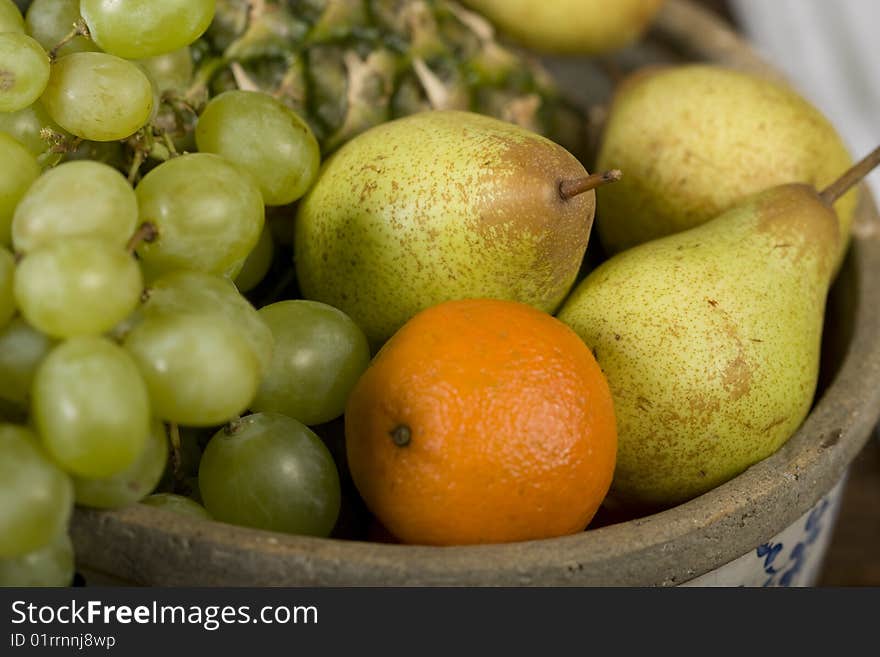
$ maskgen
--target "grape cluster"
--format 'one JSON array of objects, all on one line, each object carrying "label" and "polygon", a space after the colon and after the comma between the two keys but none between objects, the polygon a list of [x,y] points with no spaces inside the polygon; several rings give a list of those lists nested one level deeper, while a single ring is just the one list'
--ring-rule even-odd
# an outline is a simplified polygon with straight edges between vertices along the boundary
[{"label": "grape cluster", "polygon": [[[370,360],[365,334],[344,313],[323,304],[287,299],[291,286],[268,285],[292,212],[283,210],[310,189],[320,166],[320,151],[312,131],[298,115],[267,94],[248,90],[227,91],[198,106],[186,94],[194,82],[190,45],[206,30],[214,14],[215,0],[32,0],[24,15],[11,0],[0,0],[0,585],[67,585],[72,579],[75,559],[68,529],[74,506],[118,508],[139,502],[200,518],[293,533],[330,535],[340,512],[340,475],[330,451],[311,427],[341,417],[348,393]],[[195,127],[182,142],[167,126],[169,116]]]}]

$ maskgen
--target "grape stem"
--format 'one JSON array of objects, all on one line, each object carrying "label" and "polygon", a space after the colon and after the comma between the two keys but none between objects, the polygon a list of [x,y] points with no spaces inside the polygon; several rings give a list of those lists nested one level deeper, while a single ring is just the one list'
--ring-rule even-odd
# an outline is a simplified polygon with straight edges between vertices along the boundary
[{"label": "grape stem", "polygon": [[239,90],[248,91],[260,91],[259,87],[253,79],[249,76],[241,65],[237,62],[232,62],[230,66],[231,71],[236,84]]},{"label": "grape stem", "polygon": [[174,90],[166,90],[161,97],[161,103],[169,105],[178,112],[182,109],[194,115],[198,116],[198,111],[194,106],[190,98]]},{"label": "grape stem", "polygon": [[134,185],[137,179],[140,167],[145,160],[145,157],[143,149],[135,147],[134,149],[134,153],[127,177],[129,183]]},{"label": "grape stem", "polygon": [[198,114],[200,109],[207,103],[209,96],[209,89],[211,82],[217,73],[229,64],[224,57],[215,57],[206,60],[200,65],[195,74],[192,83],[182,96],[188,106],[194,108],[194,113]]},{"label": "grape stem", "polygon": [[159,233],[157,226],[151,222],[143,222],[138,228],[127,243],[126,249],[130,254],[134,254],[137,248],[144,243],[150,243],[158,239]]},{"label": "grape stem", "polygon": [[139,130],[126,141],[133,154],[127,177],[130,184],[135,185],[142,165],[149,156],[163,162],[178,156],[179,154],[168,131],[159,125],[152,123]]},{"label": "grape stem", "polygon": [[[199,115],[197,108],[191,103],[189,99],[173,91],[166,91],[162,96],[161,103],[170,108],[173,116],[173,127],[175,134],[184,135],[187,133],[187,114],[193,119],[197,119]],[[165,132],[166,136],[170,131],[168,126],[156,126]]]},{"label": "grape stem", "polygon": [[234,435],[242,429],[243,425],[242,418],[238,417],[228,423],[224,430],[227,435]]},{"label": "grape stem", "polygon": [[40,136],[49,146],[50,152],[56,154],[63,154],[75,151],[83,141],[81,137],[75,137],[62,134],[47,127],[40,129]]},{"label": "grape stem", "polygon": [[153,148],[153,136],[150,126],[146,126],[139,130],[127,140],[127,143],[133,151],[133,155],[127,178],[130,184],[134,185],[136,183],[141,166],[145,161],[148,155]]},{"label": "grape stem", "polygon": [[169,159],[179,156],[176,147],[167,131],[163,129],[158,129],[165,145],[169,152]]},{"label": "grape stem", "polygon": [[182,481],[181,462],[182,464],[181,451],[181,443],[179,427],[176,423],[172,422],[166,425],[167,434],[171,448],[170,452],[172,471],[176,484]]},{"label": "grape stem", "polygon": [[47,53],[51,62],[53,62],[57,59],[58,53],[61,49],[71,41],[78,36],[81,36],[91,40],[90,32],[86,23],[82,18],[78,18],[73,24],[73,29],[58,43]]}]

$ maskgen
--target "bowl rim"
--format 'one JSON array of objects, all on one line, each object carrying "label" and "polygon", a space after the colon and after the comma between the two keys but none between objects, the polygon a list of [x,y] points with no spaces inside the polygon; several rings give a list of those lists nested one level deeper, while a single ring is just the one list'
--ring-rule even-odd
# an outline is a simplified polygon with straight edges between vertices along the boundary
[{"label": "bowl rim", "polygon": [[[445,547],[414,546],[288,535],[213,522],[199,522],[141,504],[112,512],[77,508],[70,528],[81,568],[129,583],[172,586],[378,586],[390,585],[471,586],[648,586],[681,584],[750,552],[797,520],[844,478],[850,464],[868,440],[880,416],[880,386],[865,384],[880,381],[880,314],[874,300],[880,298],[880,217],[867,189],[863,184],[846,265],[854,272],[857,285],[853,333],[842,365],[798,431],[775,453],[729,481],[688,502],[651,515],[558,538],[505,544]],[[727,65],[774,74],[745,42],[711,13],[687,0],[666,0],[653,32],[699,57]]]}]

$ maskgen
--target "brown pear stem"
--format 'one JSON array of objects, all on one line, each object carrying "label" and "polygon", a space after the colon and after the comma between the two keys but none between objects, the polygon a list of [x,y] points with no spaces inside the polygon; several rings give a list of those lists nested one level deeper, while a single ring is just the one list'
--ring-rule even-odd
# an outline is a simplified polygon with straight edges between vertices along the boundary
[{"label": "brown pear stem", "polygon": [[606,184],[616,182],[622,178],[622,172],[616,168],[605,172],[593,174],[585,177],[562,181],[559,185],[559,193],[561,198],[567,201],[577,196]]},{"label": "brown pear stem", "polygon": [[879,146],[853,166],[834,182],[819,194],[823,201],[830,206],[872,171],[876,167],[880,164],[880,146]]}]

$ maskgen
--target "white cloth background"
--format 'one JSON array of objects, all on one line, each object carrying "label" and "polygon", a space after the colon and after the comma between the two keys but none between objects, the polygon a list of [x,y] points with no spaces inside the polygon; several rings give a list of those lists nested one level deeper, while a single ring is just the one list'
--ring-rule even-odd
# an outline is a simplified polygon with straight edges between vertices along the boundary
[{"label": "white cloth background", "polygon": [[[746,35],[760,53],[784,72],[803,94],[828,116],[848,145],[855,159],[859,159],[880,144],[880,51],[877,44],[880,30],[880,0],[731,0],[732,10]],[[880,203],[880,171],[874,171],[867,180],[875,199]]]}]

